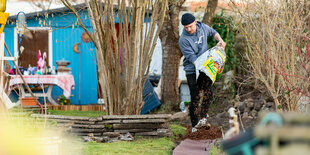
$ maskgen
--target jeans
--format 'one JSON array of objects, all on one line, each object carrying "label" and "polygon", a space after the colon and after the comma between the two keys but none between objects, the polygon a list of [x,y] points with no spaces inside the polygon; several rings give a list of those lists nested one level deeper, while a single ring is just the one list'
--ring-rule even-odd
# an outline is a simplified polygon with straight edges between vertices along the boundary
[{"label": "jeans", "polygon": [[198,123],[199,119],[204,118],[207,116],[208,109],[212,101],[213,97],[212,80],[204,73],[199,71],[199,75],[197,81],[196,80],[196,74],[186,74],[187,81],[189,86],[191,98],[191,101],[189,107],[189,111],[191,122],[193,127]]}]

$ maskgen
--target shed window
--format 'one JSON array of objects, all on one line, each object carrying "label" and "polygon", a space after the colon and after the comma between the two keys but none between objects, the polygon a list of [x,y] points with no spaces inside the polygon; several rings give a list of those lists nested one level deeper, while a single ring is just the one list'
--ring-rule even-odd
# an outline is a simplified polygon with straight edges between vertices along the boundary
[{"label": "shed window", "polygon": [[45,58],[46,64],[47,66],[51,64],[52,63],[50,57],[52,56],[50,52],[51,49],[49,43],[51,38],[48,37],[50,37],[49,33],[51,33],[49,29],[27,29],[24,34],[20,45],[24,47],[24,50],[20,56],[18,60],[18,65],[27,68],[30,64],[33,68],[33,66],[37,66],[38,56],[39,49],[41,52],[41,57],[43,57],[43,53],[46,52],[46,56],[48,56]]}]

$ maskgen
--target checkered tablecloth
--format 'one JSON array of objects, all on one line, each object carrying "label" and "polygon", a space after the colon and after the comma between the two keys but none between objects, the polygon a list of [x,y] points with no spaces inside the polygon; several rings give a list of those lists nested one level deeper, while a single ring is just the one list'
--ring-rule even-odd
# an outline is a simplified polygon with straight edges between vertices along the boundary
[{"label": "checkered tablecloth", "polygon": [[[66,98],[69,98],[71,94],[71,90],[74,89],[75,83],[73,75],[24,75],[23,77],[28,84],[41,84],[56,85],[60,87],[63,91],[63,93]],[[19,84],[23,84],[23,82],[20,76],[18,75],[12,75],[9,83],[10,89],[14,88],[15,87]]]}]

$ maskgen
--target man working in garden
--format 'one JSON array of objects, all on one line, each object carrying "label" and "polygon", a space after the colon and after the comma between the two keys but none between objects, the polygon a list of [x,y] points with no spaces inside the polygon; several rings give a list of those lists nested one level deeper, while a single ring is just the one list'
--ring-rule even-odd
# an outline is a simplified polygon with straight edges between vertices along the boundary
[{"label": "man working in garden", "polygon": [[[187,81],[189,86],[191,98],[191,102],[189,106],[189,112],[192,125],[192,132],[197,131],[197,128],[206,124],[206,119],[208,116],[207,112],[210,105],[213,97],[212,87],[213,81],[204,73],[199,70],[199,75],[196,81],[196,73],[195,62],[197,58],[208,50],[207,39],[208,35],[212,37],[218,41],[217,45],[225,48],[226,44],[222,39],[220,35],[213,29],[207,25],[204,24],[199,21],[197,21],[193,15],[189,13],[184,13],[181,19],[181,22],[184,27],[182,34],[179,40],[179,45],[182,52],[184,56],[183,64],[186,75]],[[202,101],[200,104],[200,110],[198,110],[199,102]],[[200,96],[203,96],[202,100],[201,101]]]}]

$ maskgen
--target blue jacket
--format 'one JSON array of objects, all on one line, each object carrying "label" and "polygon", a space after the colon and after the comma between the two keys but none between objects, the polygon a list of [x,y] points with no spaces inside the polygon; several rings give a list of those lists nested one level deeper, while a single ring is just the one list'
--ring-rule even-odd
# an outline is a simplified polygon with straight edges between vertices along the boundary
[{"label": "blue jacket", "polygon": [[198,57],[208,50],[207,39],[208,36],[214,37],[214,36],[217,32],[212,28],[198,21],[197,22],[197,28],[195,33],[191,34],[189,34],[184,28],[179,40],[179,44],[181,51],[185,57],[183,61],[184,71],[185,69],[186,74],[195,74],[195,65],[192,63],[195,62],[197,58]]}]

